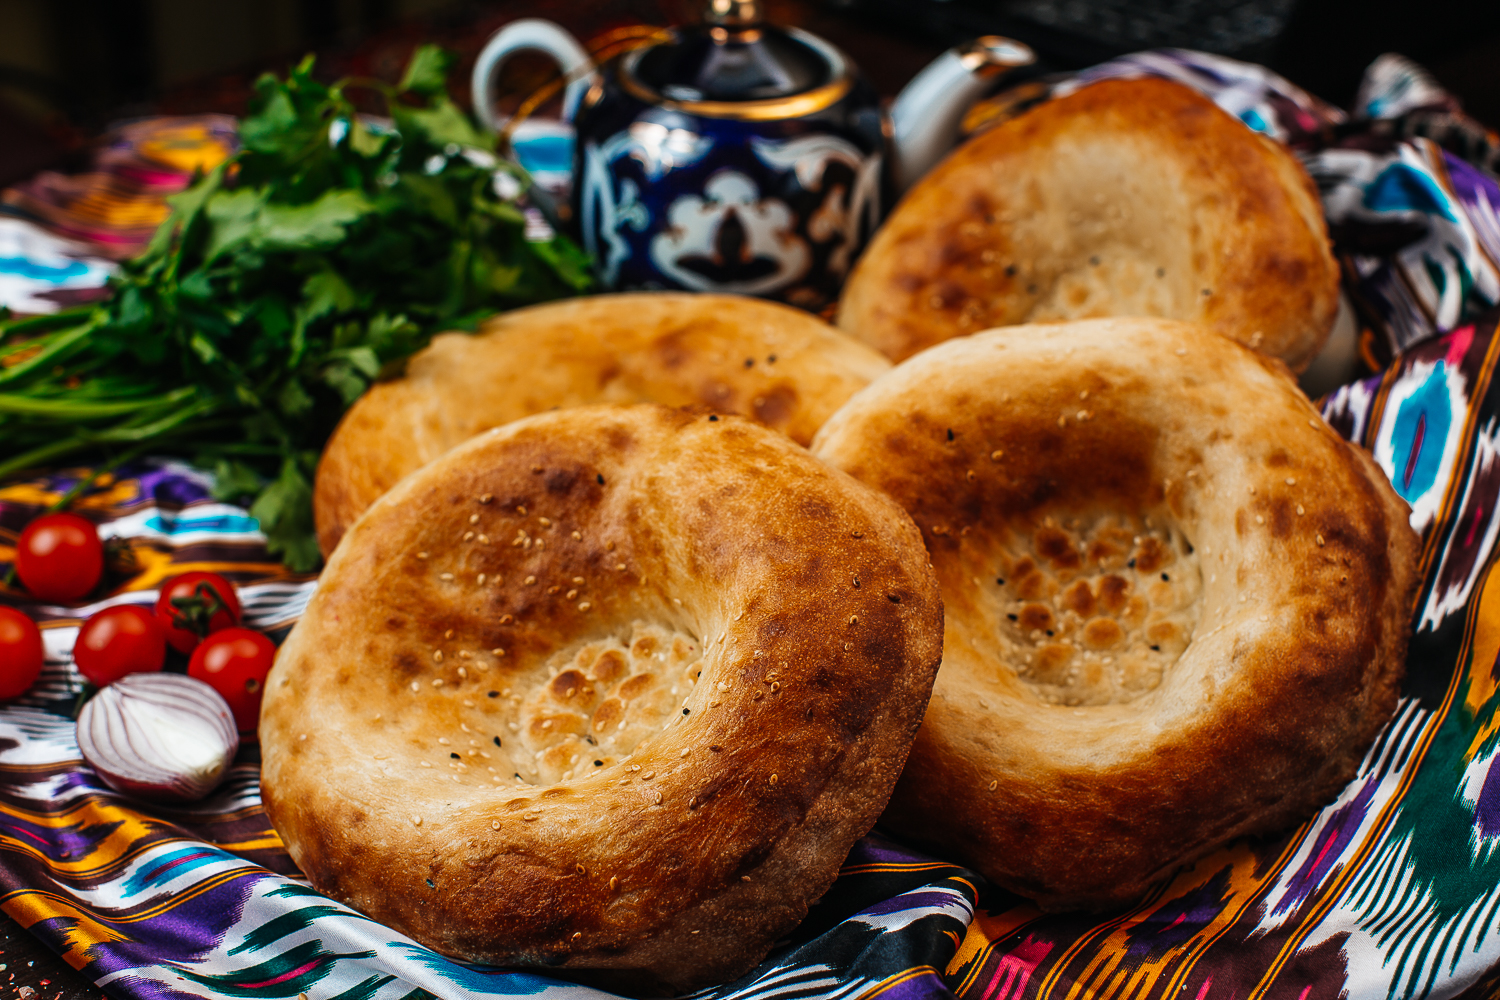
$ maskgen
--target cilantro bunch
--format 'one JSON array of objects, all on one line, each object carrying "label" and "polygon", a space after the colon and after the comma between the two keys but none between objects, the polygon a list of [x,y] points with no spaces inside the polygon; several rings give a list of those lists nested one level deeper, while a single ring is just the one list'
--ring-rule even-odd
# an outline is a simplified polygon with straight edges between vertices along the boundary
[{"label": "cilantro bunch", "polygon": [[[516,199],[528,182],[520,170],[494,160],[492,136],[480,133],[445,93],[450,56],[431,46],[417,50],[399,85],[347,80],[328,86],[313,79],[311,56],[280,80],[268,75],[258,81],[250,115],[241,124],[242,151],[170,201],[173,211],[142,256],[126,264],[104,304],[0,324],[0,477],[74,458],[117,463],[140,454],[179,454],[216,469],[221,498],[249,498],[274,552],[297,571],[318,565],[311,510],[311,481],[320,450],[344,410],[377,378],[394,372],[437,331],[468,327],[497,309],[577,294],[589,287],[587,258],[563,237],[527,238],[525,216]],[[346,91],[371,88],[384,98],[390,125],[373,124],[359,116]]]}]

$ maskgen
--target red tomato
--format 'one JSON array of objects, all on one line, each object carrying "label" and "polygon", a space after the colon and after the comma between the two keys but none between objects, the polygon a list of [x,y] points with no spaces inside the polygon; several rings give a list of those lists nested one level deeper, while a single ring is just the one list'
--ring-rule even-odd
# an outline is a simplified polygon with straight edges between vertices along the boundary
[{"label": "red tomato", "polygon": [[188,675],[208,683],[229,703],[240,732],[253,731],[257,728],[265,681],[275,659],[276,647],[265,635],[247,628],[235,627],[213,633],[200,644],[193,654],[188,667]]},{"label": "red tomato", "polygon": [[60,603],[74,601],[89,593],[100,580],[104,563],[103,547],[94,524],[73,513],[60,512],[43,515],[31,521],[22,532],[18,541],[15,568],[22,582],[33,595],[42,600]]},{"label": "red tomato", "polygon": [[0,605],[0,699],[11,699],[23,694],[36,680],[43,666],[44,654],[40,630],[30,618],[13,608]]},{"label": "red tomato", "polygon": [[75,663],[80,673],[92,684],[102,687],[131,673],[159,671],[164,663],[166,642],[164,630],[151,611],[137,605],[118,605],[103,610],[90,617],[81,628],[73,650]]},{"label": "red tomato", "polygon": [[155,615],[166,631],[167,642],[180,652],[191,653],[205,635],[240,624],[242,610],[234,586],[220,575],[207,572],[189,572],[171,578],[162,585],[155,607]]}]

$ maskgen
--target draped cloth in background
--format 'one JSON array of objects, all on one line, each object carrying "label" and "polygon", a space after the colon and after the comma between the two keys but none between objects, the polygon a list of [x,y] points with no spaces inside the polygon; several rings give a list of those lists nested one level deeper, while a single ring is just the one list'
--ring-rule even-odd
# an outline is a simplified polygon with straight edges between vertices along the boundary
[{"label": "draped cloth in background", "polygon": [[[1280,838],[1236,842],[1184,870],[1137,907],[1105,914],[1046,915],[967,870],[873,834],[856,845],[832,890],[760,967],[741,980],[703,993],[714,998],[830,997],[1099,998],[1280,998],[1295,999],[1492,996],[1500,981],[1500,669],[1500,576],[1493,573],[1500,522],[1500,387],[1496,383],[1500,185],[1487,168],[1497,144],[1406,62],[1377,62],[1352,114],[1326,106],[1262,69],[1198,53],[1151,52],[1101,65],[1062,87],[1107,75],[1158,73],[1195,85],[1248,124],[1296,148],[1319,182],[1371,360],[1392,359],[1381,374],[1331,393],[1322,411],[1334,429],[1369,448],[1411,508],[1423,541],[1423,582],[1400,707],[1339,799]],[[169,461],[140,461],[99,482],[75,506],[133,549],[141,572],[98,605],[72,609],[36,607],[14,591],[0,596],[43,621],[48,657],[42,680],[25,700],[0,709],[0,907],[117,997],[460,998],[524,995],[601,999],[607,995],[537,974],[456,964],[314,892],[301,881],[260,809],[253,748],[243,752],[227,784],[206,801],[184,809],[149,808],[111,793],[81,761],[67,714],[79,685],[69,655],[79,621],[104,603],[151,603],[161,579],[185,569],[214,568],[238,580],[250,624],[278,636],[293,624],[316,584],[269,561],[257,526],[241,508],[215,500],[207,475]],[[0,565],[23,524],[76,482],[77,469],[0,487]]]},{"label": "draped cloth in background", "polygon": [[143,252],[156,228],[171,212],[166,199],[232,155],[238,147],[236,120],[223,114],[148,118],[116,125],[92,148],[90,170],[72,176],[47,170],[0,193],[0,305],[21,313],[51,313],[62,307],[103,298],[116,263]]},{"label": "draped cloth in background", "polygon": [[206,115],[147,118],[116,125],[93,147],[91,169],[74,175],[45,171],[2,192],[0,203],[8,214],[32,220],[56,234],[91,245],[99,256],[122,261],[141,252],[170,211],[165,198],[186,188],[195,176],[212,170],[238,149],[237,123],[230,115]]}]

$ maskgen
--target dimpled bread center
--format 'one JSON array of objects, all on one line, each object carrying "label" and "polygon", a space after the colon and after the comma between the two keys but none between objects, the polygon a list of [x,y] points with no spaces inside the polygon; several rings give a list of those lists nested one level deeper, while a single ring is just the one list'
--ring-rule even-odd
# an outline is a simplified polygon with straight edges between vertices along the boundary
[{"label": "dimpled bread center", "polygon": [[1003,660],[1023,682],[1047,703],[1071,706],[1125,704],[1156,688],[1188,644],[1200,616],[1203,587],[1198,558],[1189,542],[1159,518],[1110,515],[1092,518],[1045,518],[1031,534],[1012,533],[990,586],[998,590],[1002,614],[997,622]]},{"label": "dimpled bread center", "polygon": [[555,655],[524,689],[521,679],[504,694],[515,717],[506,727],[512,732],[511,758],[521,779],[531,784],[550,784],[586,775],[616,763],[682,712],[684,699],[692,690],[702,669],[702,644],[693,636],[638,622],[622,633]]}]

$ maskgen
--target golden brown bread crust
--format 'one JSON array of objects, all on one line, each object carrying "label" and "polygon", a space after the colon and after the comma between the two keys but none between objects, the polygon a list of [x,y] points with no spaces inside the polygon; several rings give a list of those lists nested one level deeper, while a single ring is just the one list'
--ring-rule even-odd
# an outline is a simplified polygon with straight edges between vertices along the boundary
[{"label": "golden brown bread crust", "polygon": [[819,433],[813,453],[890,494],[912,514],[933,557],[945,603],[945,660],[918,739],[882,822],[1050,908],[1103,907],[1134,901],[1174,869],[1234,837],[1286,828],[1336,796],[1393,710],[1404,662],[1418,551],[1406,508],[1373,461],[1328,428],[1280,364],[1175,320],[1117,319],[996,330],[948,342],[911,359],[849,401]]},{"label": "golden brown bread crust", "polygon": [[1319,352],[1337,312],[1338,270],[1329,246],[1317,191],[1295,158],[1279,144],[1253,132],[1192,89],[1168,80],[1106,80],[1040,106],[964,144],[913,187],[875,236],[844,288],[837,325],[898,361],[945,339],[1003,325],[1104,316],[1145,315],[1196,321],[1301,370]]},{"label": "golden brown bread crust", "polygon": [[875,822],[903,765],[941,658],[942,612],[935,578],[911,520],[887,498],[817,461],[788,439],[741,418],[640,406],[580,408],[535,416],[476,437],[401,482],[357,521],[328,564],[309,608],[281,649],[269,682],[260,725],[264,806],[293,857],[318,889],[446,954],[480,961],[534,966],[636,992],[682,991],[746,972],[830,885],[851,844]]},{"label": "golden brown bread crust", "polygon": [[411,359],[404,377],[373,386],[346,414],[325,449],[316,476],[314,504],[319,545],[326,557],[362,511],[401,478],[481,431],[550,409],[602,403],[656,402],[672,406],[697,404],[749,416],[805,445],[826,418],[852,394],[891,367],[883,357],[812,316],[791,307],[739,296],[675,293],[624,293],[567,300],[504,313],[485,323],[477,335],[443,334]]}]

